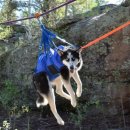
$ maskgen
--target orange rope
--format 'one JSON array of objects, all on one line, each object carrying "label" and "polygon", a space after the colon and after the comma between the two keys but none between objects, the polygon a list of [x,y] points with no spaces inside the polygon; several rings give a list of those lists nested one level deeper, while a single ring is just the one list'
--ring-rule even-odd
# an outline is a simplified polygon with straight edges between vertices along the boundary
[{"label": "orange rope", "polygon": [[129,21],[124,24],[120,26],[105,34],[98,38],[97,38],[94,40],[90,42],[86,45],[82,46],[82,50],[83,49],[87,48],[93,45],[106,38],[115,33],[128,26],[129,24],[130,26],[130,21]]}]

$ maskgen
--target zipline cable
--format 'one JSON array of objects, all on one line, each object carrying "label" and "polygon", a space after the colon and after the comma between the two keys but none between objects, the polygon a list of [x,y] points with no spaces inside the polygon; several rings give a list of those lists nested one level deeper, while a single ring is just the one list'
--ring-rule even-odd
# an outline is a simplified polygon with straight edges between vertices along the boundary
[{"label": "zipline cable", "polygon": [[[76,1],[77,0],[69,0],[69,1],[64,3],[60,5],[45,12],[41,14],[40,13],[40,17],[48,14],[62,7],[67,5]],[[35,18],[35,16],[31,16],[33,17],[28,17],[20,19],[8,21],[0,23],[1,24],[5,25],[12,24],[14,22],[16,22],[26,20]]]}]

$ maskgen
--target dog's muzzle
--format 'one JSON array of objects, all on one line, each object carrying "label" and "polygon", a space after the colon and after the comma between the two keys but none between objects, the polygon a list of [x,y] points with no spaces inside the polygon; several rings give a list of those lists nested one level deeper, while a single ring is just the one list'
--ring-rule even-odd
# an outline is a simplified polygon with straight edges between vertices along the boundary
[{"label": "dog's muzzle", "polygon": [[74,71],[74,66],[70,66],[70,72],[73,73]]}]

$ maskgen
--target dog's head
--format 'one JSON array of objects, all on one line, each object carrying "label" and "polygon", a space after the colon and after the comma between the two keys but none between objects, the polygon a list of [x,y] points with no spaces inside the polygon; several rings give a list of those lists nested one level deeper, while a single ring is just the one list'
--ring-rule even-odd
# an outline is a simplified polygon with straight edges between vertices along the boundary
[{"label": "dog's head", "polygon": [[71,73],[73,73],[77,70],[80,70],[82,66],[83,63],[82,62],[81,51],[83,50],[79,47],[69,47],[71,46],[67,47],[63,50],[61,50],[63,51],[59,50],[59,54],[63,63],[63,64],[67,66]]}]

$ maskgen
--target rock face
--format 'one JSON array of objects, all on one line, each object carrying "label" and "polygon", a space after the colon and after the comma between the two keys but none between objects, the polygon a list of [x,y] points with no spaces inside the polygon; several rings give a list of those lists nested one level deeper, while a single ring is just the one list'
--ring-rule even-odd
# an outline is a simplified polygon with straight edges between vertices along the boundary
[{"label": "rock face", "polygon": [[97,7],[92,8],[92,10],[90,11],[84,12],[86,13],[74,15],[73,17],[71,16],[66,17],[61,20],[60,21],[57,25],[56,28],[58,28],[62,30],[68,26],[68,25],[76,23],[79,21],[83,20],[84,19],[88,19],[89,17],[89,19],[93,17],[94,16],[104,13],[108,12],[108,10],[110,10],[114,8],[115,7],[117,6],[113,4],[107,4],[109,5],[105,5]]},{"label": "rock face", "polygon": [[[129,26],[93,46],[83,50],[83,58],[84,64],[83,68],[80,73],[81,78],[83,83],[83,87],[85,90],[81,99],[89,101],[95,101],[99,100],[103,104],[106,109],[105,114],[108,115],[115,115],[122,112],[123,107],[125,114],[130,113],[130,53],[130,26]],[[33,72],[36,62],[38,51],[38,40],[32,39],[31,43],[26,42],[25,38],[21,39],[21,40],[14,43],[9,41],[4,43],[4,41],[0,41],[0,56],[0,82],[6,79],[14,80],[14,83],[22,87],[27,87],[32,88],[31,80]],[[63,30],[59,30],[66,39],[74,43],[77,43],[81,45],[85,45],[88,42],[108,32],[122,24],[130,20],[130,6],[125,7],[119,6],[108,12],[94,17],[90,19],[85,18],[77,22],[70,22]]]},{"label": "rock face", "polygon": [[[10,38],[11,39],[4,41],[6,40],[0,41],[2,43],[0,47],[1,51],[0,52],[0,66],[1,64],[0,70],[1,84],[2,84],[4,80],[11,80],[16,84],[21,86],[25,86],[30,84],[31,79],[30,77],[32,74],[32,67],[34,67],[34,65],[36,57],[36,47],[33,42],[31,45],[30,42],[24,32],[20,37],[15,36],[15,35]],[[35,53],[35,60],[33,54],[33,53]],[[30,59],[32,62],[29,62]],[[30,78],[30,81],[27,79]],[[26,83],[24,82],[27,81]],[[33,49],[35,50],[32,50]],[[33,66],[32,64],[33,63]]]},{"label": "rock face", "polygon": [[[130,104],[129,106],[130,100],[129,101],[130,93],[130,76],[129,78],[130,70],[130,56],[129,58],[130,52],[130,26],[127,27],[102,41],[101,40],[98,44],[84,50],[83,51],[84,66],[81,73],[82,79],[84,86],[84,87],[88,87],[85,95],[85,99],[87,93],[89,96],[89,101],[92,100],[98,100],[105,103],[104,107],[106,107],[106,112],[105,114],[111,115],[111,114],[115,115],[121,113],[121,109],[123,105],[125,114],[130,113]],[[108,32],[122,24],[130,20],[130,6],[126,7],[120,6],[122,7],[117,7],[105,14],[100,15],[92,18],[93,19],[85,19],[81,21],[71,25],[71,27],[68,27],[66,31],[67,32],[66,37],[72,41],[76,42],[82,45],[83,45],[88,42],[93,40],[98,37]]]},{"label": "rock face", "polygon": [[[130,76],[129,78],[130,70],[130,56],[129,58],[130,52],[130,26],[129,26],[118,32],[106,39],[101,41],[97,44],[91,47],[84,50],[83,51],[84,66],[81,73],[82,78],[84,85],[87,89],[86,93],[89,95],[89,99],[92,100],[98,99],[102,102],[105,102],[108,110],[109,115],[110,114],[116,114],[120,111],[117,107],[116,109],[117,105],[121,107],[121,99],[125,109],[126,114],[130,109],[130,105],[128,105],[130,94]],[[123,24],[128,21],[129,21],[130,17],[130,6],[126,7],[120,6],[121,7],[117,7],[105,14],[102,14],[91,19],[85,19],[72,25],[66,29],[67,34],[65,33],[67,39],[71,39],[71,41],[76,42],[81,45],[83,45],[88,42],[91,41],[100,36]]]}]

